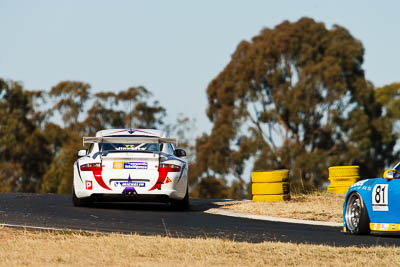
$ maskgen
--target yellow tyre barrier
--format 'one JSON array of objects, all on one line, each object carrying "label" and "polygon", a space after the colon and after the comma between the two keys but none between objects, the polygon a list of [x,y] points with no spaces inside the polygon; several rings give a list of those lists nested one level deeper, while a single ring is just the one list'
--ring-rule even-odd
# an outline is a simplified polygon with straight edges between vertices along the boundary
[{"label": "yellow tyre barrier", "polygon": [[332,183],[337,183],[347,181],[355,181],[353,180],[358,181],[360,178],[360,176],[348,176],[344,177],[329,177],[329,179],[331,182]]},{"label": "yellow tyre barrier", "polygon": [[290,195],[288,194],[285,194],[281,195],[253,195],[253,199],[251,199],[255,202],[268,202],[285,201],[290,200]]},{"label": "yellow tyre barrier", "polygon": [[286,181],[281,183],[253,183],[252,186],[252,191],[253,195],[271,195],[288,194],[289,192],[289,185]]},{"label": "yellow tyre barrier", "polygon": [[331,166],[333,167],[329,167],[329,178],[340,177],[359,176],[359,166]]},{"label": "yellow tyre barrier", "polygon": [[280,182],[287,181],[288,179],[288,170],[278,170],[274,171],[256,171],[252,172],[252,182],[255,183],[265,183]]},{"label": "yellow tyre barrier", "polygon": [[349,187],[355,183],[360,179],[356,178],[351,178],[353,179],[343,180],[339,180],[341,181],[335,180],[337,181],[331,181],[332,188],[333,187],[347,187],[345,186]]},{"label": "yellow tyre barrier", "polygon": [[359,166],[332,166],[334,167],[329,167],[329,178],[330,182],[331,182],[327,191],[339,194],[342,194],[347,192],[350,186],[360,180],[359,171]]},{"label": "yellow tyre barrier", "polygon": [[277,170],[273,171],[256,171],[252,172],[252,187],[253,201],[258,202],[270,202],[290,200],[290,189],[288,181],[289,174],[289,170]]}]

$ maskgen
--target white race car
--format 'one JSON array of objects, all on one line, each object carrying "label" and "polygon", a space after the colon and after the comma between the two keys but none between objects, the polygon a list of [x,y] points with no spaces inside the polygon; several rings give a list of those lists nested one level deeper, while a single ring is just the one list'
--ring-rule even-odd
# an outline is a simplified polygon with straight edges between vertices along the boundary
[{"label": "white race car", "polygon": [[95,137],[83,137],[83,144],[90,143],[89,150],[78,150],[78,159],[74,164],[74,173],[72,199],[75,206],[85,206],[98,201],[145,201],[168,202],[175,208],[184,209],[189,206],[188,179],[188,164],[182,157],[186,157],[186,151],[174,148],[175,139],[167,137],[164,131],[149,129],[112,129],[97,132]]}]

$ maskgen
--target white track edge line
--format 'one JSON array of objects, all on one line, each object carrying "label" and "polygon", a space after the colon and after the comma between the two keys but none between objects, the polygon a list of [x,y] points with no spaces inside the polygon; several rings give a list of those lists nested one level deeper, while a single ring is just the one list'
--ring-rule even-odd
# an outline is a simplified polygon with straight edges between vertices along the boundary
[{"label": "white track edge line", "polygon": [[57,231],[70,231],[70,229],[65,229],[49,227],[45,227],[35,226],[25,225],[11,224],[1,223],[0,226],[5,227],[25,228],[32,229],[42,230]]},{"label": "white track edge line", "polygon": [[[62,232],[81,233],[100,234],[100,235],[117,234],[123,236],[132,236],[132,234],[128,234],[124,233],[116,232],[103,231],[99,230],[98,231],[79,229],[75,229],[63,228],[65,229],[60,228],[44,227],[38,226],[24,225],[12,224],[0,223],[0,227],[21,228],[31,230],[50,231],[54,231],[54,232],[58,231]],[[141,235],[144,237],[151,238],[152,236]]]},{"label": "white track edge line", "polygon": [[22,228],[25,229],[33,230],[48,231],[56,231],[67,232],[84,233],[103,234],[109,234],[109,232],[95,231],[79,229],[60,228],[46,227],[37,226],[27,225],[10,224],[4,223],[0,223],[0,227]]},{"label": "white track edge line", "polygon": [[212,208],[205,211],[204,212],[206,213],[218,215],[222,215],[226,216],[243,218],[261,220],[275,222],[293,223],[298,224],[316,225],[321,226],[339,227],[343,226],[343,223],[332,222],[316,221],[296,219],[286,218],[275,217],[262,215],[258,215],[247,213],[238,212],[220,208]]}]

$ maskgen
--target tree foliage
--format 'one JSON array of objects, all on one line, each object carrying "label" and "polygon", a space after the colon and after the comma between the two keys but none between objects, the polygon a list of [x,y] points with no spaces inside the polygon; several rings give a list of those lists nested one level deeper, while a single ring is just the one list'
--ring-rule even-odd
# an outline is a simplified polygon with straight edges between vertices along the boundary
[{"label": "tree foliage", "polygon": [[53,106],[52,110],[57,111],[62,114],[62,118],[66,126],[73,129],[73,127],[78,125],[79,116],[81,112],[83,112],[85,102],[88,100],[89,96],[90,86],[89,84],[77,81],[62,81],[55,86],[51,88],[49,95],[52,97],[53,101],[56,100],[56,104]]},{"label": "tree foliage", "polygon": [[199,176],[206,180],[210,177],[224,177],[231,174],[244,183],[243,171],[248,159],[254,159],[253,169],[266,170],[285,168],[291,170],[292,180],[301,179],[317,185],[328,178],[328,166],[360,164],[363,176],[373,176],[394,160],[393,148],[395,141],[390,121],[382,116],[380,104],[375,99],[373,85],[365,79],[362,67],[364,50],[360,41],[356,39],[343,27],[336,25],[330,30],[323,24],[308,18],[303,18],[294,23],[286,21],[272,29],[266,28],[250,41],[241,41],[227,66],[208,86],[207,91],[209,105],[207,115],[213,125],[210,135],[205,134],[196,141],[196,170]]},{"label": "tree foliage", "polygon": [[131,87],[124,91],[121,91],[117,93],[111,92],[100,92],[95,94],[95,100],[93,106],[88,111],[88,115],[84,123],[85,127],[87,127],[86,132],[93,133],[99,129],[132,127],[133,128],[156,128],[161,126],[164,124],[163,120],[166,115],[166,109],[159,105],[158,101],[154,101],[151,105],[149,103],[152,96],[151,92],[141,86],[138,87]]},{"label": "tree foliage", "polygon": [[36,192],[40,187],[42,177],[51,159],[50,147],[43,132],[35,123],[35,116],[31,100],[32,94],[24,90],[21,84],[15,82],[0,80],[0,179],[0,187],[2,191],[15,192],[15,191]]},{"label": "tree foliage", "polygon": [[[89,84],[78,81],[63,81],[52,87],[49,93],[42,91],[28,91],[19,83],[0,79],[0,191],[6,191],[70,193],[72,184],[72,167],[75,160],[77,150],[81,148],[82,136],[92,134],[101,129],[110,128],[157,128],[163,125],[166,112],[164,108],[156,101],[151,102],[152,95],[145,87],[133,87],[117,92],[101,92],[91,95]],[[51,121],[60,113],[63,123],[62,127]],[[48,103],[55,103],[47,109]],[[93,105],[88,108],[88,103]]]},{"label": "tree foliage", "polygon": [[383,116],[390,118],[393,123],[399,120],[400,118],[400,83],[394,83],[386,85],[380,88],[377,88],[375,94],[377,102],[381,104],[384,108],[384,111]]}]

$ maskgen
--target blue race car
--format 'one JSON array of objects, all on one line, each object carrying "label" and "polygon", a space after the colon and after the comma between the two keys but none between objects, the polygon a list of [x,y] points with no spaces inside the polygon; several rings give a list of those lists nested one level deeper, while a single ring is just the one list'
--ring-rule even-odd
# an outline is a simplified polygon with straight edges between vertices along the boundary
[{"label": "blue race car", "polygon": [[362,180],[352,185],[347,192],[344,204],[344,232],[352,234],[368,234],[372,231],[377,232],[391,232],[400,231],[400,162],[395,167],[384,172],[383,178],[379,178]]}]

